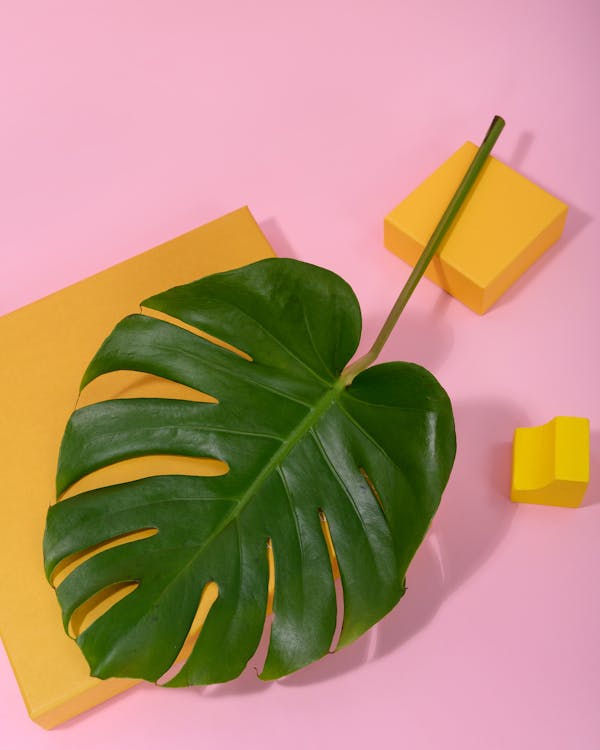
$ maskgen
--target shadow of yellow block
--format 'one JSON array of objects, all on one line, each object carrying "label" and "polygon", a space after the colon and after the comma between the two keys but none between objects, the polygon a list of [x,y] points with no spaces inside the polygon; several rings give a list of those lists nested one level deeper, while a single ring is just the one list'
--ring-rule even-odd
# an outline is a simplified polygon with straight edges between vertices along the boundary
[{"label": "shadow of yellow block", "polygon": [[514,502],[518,502],[570,507],[578,507],[582,502],[589,480],[590,427],[588,418],[558,416],[545,425],[529,428],[516,428],[513,445],[513,469],[511,498]]},{"label": "shadow of yellow block", "polygon": [[[568,206],[495,158],[489,156],[473,189],[425,274],[430,279],[480,315],[486,312],[517,279],[560,237],[566,220]],[[384,243],[387,248],[414,266],[466,171],[478,148],[468,141],[403,201],[386,216],[384,222]]]},{"label": "shadow of yellow block", "polygon": [[[243,208],[30,305],[0,318],[1,363],[0,370],[0,407],[3,419],[0,434],[0,569],[0,633],[31,718],[48,729],[131,687],[136,681],[119,679],[102,681],[89,676],[89,667],[74,641],[65,635],[56,598],[43,573],[42,542],[47,507],[54,500],[56,463],[63,430],[76,401],[81,376],[101,342],[123,316],[138,311],[140,301],[163,290],[215,272],[232,269],[274,254],[248,209]],[[136,375],[131,383],[120,379],[118,383],[100,379],[83,398],[98,400],[117,395],[143,395],[145,376]],[[133,478],[126,462],[109,470],[102,481],[117,482]],[[79,629],[112,603],[108,598],[95,610],[80,612]],[[195,622],[199,626],[209,607],[211,592],[207,592]],[[147,475],[165,467],[164,461],[155,467],[150,457],[140,469]],[[219,473],[218,467],[207,466],[205,471]],[[163,388],[178,387],[165,381]],[[152,393],[156,395],[156,383],[152,383]]]}]

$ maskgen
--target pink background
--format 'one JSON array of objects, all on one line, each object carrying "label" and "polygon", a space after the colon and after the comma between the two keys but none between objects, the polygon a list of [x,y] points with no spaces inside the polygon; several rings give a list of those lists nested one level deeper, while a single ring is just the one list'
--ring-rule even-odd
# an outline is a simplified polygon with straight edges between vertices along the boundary
[{"label": "pink background", "polygon": [[0,648],[0,739],[6,748],[278,747],[282,748],[392,746],[420,748],[600,748],[600,605],[598,591],[600,508],[597,483],[590,486],[584,506],[577,511],[510,504],[510,446],[514,427],[540,424],[558,414],[586,416],[592,420],[592,471],[599,469],[598,323],[598,68],[599,5],[594,0],[314,1],[97,0],[3,0],[0,20],[1,114],[1,243],[0,314],[22,305],[247,203],[278,253],[330,266],[354,285],[363,307],[368,343],[407,275],[407,267],[382,247],[382,217],[467,138],[478,142],[496,112],[508,121],[494,154],[564,199],[572,207],[563,240],[482,319],[424,280],[386,348],[385,357],[414,360],[433,370],[455,402],[459,450],[455,471],[433,528],[409,572],[407,596],[395,611],[353,646],[277,684],[262,684],[251,672],[227,686],[171,691],[143,685],[50,734],[29,721],[4,653]]}]

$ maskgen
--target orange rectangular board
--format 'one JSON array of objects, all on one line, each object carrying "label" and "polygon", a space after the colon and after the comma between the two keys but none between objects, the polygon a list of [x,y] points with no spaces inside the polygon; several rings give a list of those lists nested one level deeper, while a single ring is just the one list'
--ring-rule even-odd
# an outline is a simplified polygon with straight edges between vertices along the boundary
[{"label": "orange rectangular board", "polygon": [[136,684],[133,680],[112,679],[103,681],[90,677],[87,663],[75,643],[64,632],[55,594],[43,576],[42,541],[47,508],[54,498],[54,481],[59,445],[67,419],[75,404],[82,373],[103,340],[122,317],[138,310],[140,301],[165,289],[274,255],[248,208],[242,208],[223,217],[1,318],[0,411],[2,419],[0,434],[0,484],[2,494],[0,512],[0,633],[31,718],[47,729],[55,726]]}]

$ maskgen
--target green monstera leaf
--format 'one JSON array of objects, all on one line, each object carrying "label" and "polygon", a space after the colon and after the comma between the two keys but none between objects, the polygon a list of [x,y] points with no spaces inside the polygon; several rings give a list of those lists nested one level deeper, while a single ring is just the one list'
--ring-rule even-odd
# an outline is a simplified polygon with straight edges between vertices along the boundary
[{"label": "green monstera leaf", "polygon": [[168,685],[208,684],[236,678],[257,649],[265,623],[272,556],[274,573],[273,619],[262,679],[282,677],[328,653],[336,627],[336,592],[333,570],[339,569],[343,599],[343,622],[337,648],[352,642],[388,612],[404,594],[406,571],[438,506],[456,454],[451,401],[432,374],[414,364],[395,362],[370,366],[476,178],[504,123],[497,117],[370,352],[348,366],[360,339],[360,308],[352,289],[334,273],[299,261],[271,259],[175,288],[144,301],[145,308],[164,315],[136,314],[122,320],[104,342],[83,376],[82,386],[107,373],[125,370],[155,375],[215,397],[212,404],[172,398],[114,398],[77,409],[68,422],[61,447],[57,477],[58,497],[87,474],[130,458],[168,454],[221,460],[229,470],[222,476],[154,475],[76,494],[49,508],[44,543],[47,578],[78,554],[86,554],[56,588],[66,629],[79,608],[117,586],[131,583],[131,591],[80,633],[76,638],[96,677],[123,676],[156,681],[172,667],[192,627],[203,590],[215,583],[219,590],[189,657]]},{"label": "green monstera leaf", "polygon": [[427,529],[451,470],[455,448],[452,412],[448,397],[432,375],[418,365],[395,362],[368,367],[348,385],[341,374],[359,344],[361,313],[353,290],[338,276],[321,268],[293,260],[269,259],[237,270],[207,277],[148,299],[143,304],[244,351],[251,360],[176,324],[145,314],[130,315],[117,325],[86,370],[82,386],[110,371],[131,370],[159,376],[212,395],[219,403],[153,398],[120,398],[80,408],[70,417],[61,446],[57,478],[59,494],[90,472],[125,459],[151,454],[173,454],[220,459],[230,468],[224,476],[155,476],[81,493],[52,506],[48,514],[45,549],[47,575],[66,557],[131,531],[156,528],[157,534],[100,552],[81,564],[56,589],[66,624],[78,607],[105,588],[121,582],[135,582],[139,586],[80,634],[77,640],[96,676],[118,675],[156,680],[170,667],[188,634],[204,585],[214,580],[219,591],[191,655],[171,684],[203,684],[228,680],[239,675],[258,646],[265,620],[269,574],[266,544],[271,544],[275,574],[272,628],[262,678],[281,677],[327,654],[336,628],[336,594],[322,518],[329,528],[343,587],[343,625],[338,645],[350,643],[387,613],[403,595],[406,570]]}]

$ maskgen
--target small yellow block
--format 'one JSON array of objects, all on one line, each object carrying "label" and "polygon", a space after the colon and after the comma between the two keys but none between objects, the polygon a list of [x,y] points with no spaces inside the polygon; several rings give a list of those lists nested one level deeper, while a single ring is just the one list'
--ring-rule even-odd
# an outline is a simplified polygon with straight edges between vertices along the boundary
[{"label": "small yellow block", "polygon": [[582,502],[589,480],[590,427],[588,418],[557,416],[545,425],[529,428],[516,428],[513,445],[513,469],[511,499],[515,502],[520,502],[570,507],[578,507]]},{"label": "small yellow block", "polygon": [[[489,156],[475,185],[425,275],[477,313],[484,314],[509,287],[560,237],[565,223],[568,206],[495,158]],[[466,171],[477,149],[473,143],[467,142],[402,202],[384,218],[384,243],[387,248],[414,266]]]}]

